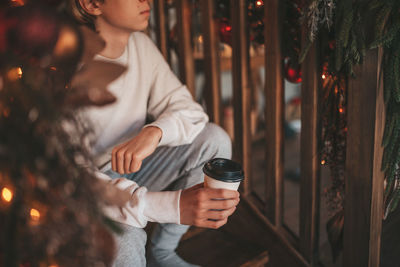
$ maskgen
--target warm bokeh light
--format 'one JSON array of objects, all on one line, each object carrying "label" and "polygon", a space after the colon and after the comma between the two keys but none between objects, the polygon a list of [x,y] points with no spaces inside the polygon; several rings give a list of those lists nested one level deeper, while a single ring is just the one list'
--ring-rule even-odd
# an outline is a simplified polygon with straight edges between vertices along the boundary
[{"label": "warm bokeh light", "polygon": [[79,44],[79,42],[77,34],[69,27],[66,27],[62,28],[60,33],[59,38],[54,49],[54,54],[59,57],[66,56],[68,56],[76,51]]},{"label": "warm bokeh light", "polygon": [[[10,109],[9,108],[5,108],[2,110],[2,114],[5,118],[9,117],[10,113]],[[0,116],[1,114],[1,109],[0,111]]]},{"label": "warm bokeh light", "polygon": [[7,202],[11,202],[11,201],[13,197],[13,193],[9,188],[5,187],[4,187],[1,192],[1,196],[3,200]]},{"label": "warm bokeh light", "polygon": [[23,0],[12,0],[10,1],[12,6],[21,6],[25,5],[25,1]]},{"label": "warm bokeh light", "polygon": [[344,109],[343,108],[339,108],[339,112],[342,113],[344,112]]},{"label": "warm bokeh light", "polygon": [[322,74],[322,79],[326,79],[326,75],[324,74]]},{"label": "warm bokeh light", "polygon": [[30,211],[30,215],[32,220],[36,222],[40,220],[40,212],[36,209],[32,208]]},{"label": "warm bokeh light", "polygon": [[256,0],[256,6],[259,7],[263,5],[264,4],[262,0],[258,0],[257,2]]},{"label": "warm bokeh light", "polygon": [[326,163],[325,159],[324,161],[323,159],[321,162],[321,165],[325,165]]},{"label": "warm bokeh light", "polygon": [[9,80],[13,81],[17,80],[21,78],[23,73],[22,69],[19,67],[15,67],[17,68],[13,68],[8,71],[7,76]]}]

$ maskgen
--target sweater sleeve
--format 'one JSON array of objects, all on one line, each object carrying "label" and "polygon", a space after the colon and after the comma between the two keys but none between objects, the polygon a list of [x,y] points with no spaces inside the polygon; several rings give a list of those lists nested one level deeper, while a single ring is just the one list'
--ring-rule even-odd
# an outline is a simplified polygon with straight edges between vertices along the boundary
[{"label": "sweater sleeve", "polygon": [[159,145],[176,146],[191,143],[202,130],[208,121],[208,117],[205,113],[200,105],[194,101],[186,86],[181,83],[172,71],[157,48],[149,38],[143,34],[140,34],[140,38],[143,38],[146,45],[146,50],[151,61],[149,67],[153,71],[151,88],[148,103],[148,113],[155,121],[145,126],[154,126],[159,127],[162,131],[162,136]]},{"label": "sweater sleeve", "polygon": [[115,205],[109,205],[104,207],[105,214],[115,221],[133,226],[142,228],[145,227],[148,221],[163,223],[171,223],[180,224],[180,220],[179,203],[181,191],[148,192],[145,187],[140,187],[134,182],[125,178],[121,178],[111,179],[109,176],[97,170],[95,174],[97,178],[107,182],[107,186],[116,187],[121,190],[129,193],[130,198],[125,201],[123,205],[119,206]]}]

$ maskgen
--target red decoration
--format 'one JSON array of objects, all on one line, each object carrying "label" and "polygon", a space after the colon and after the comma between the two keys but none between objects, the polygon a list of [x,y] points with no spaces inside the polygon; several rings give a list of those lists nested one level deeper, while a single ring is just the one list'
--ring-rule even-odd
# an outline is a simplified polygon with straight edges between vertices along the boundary
[{"label": "red decoration", "polygon": [[53,10],[42,7],[34,7],[26,5],[18,8],[13,13],[13,17],[19,18],[14,30],[10,32],[8,41],[18,53],[40,57],[50,53],[53,49],[59,36],[59,32],[60,20],[56,16]]},{"label": "red decoration", "polygon": [[230,23],[227,19],[220,19],[219,22],[219,33],[221,42],[231,45],[232,45],[232,27]]},{"label": "red decoration", "polygon": [[0,12],[0,53],[5,52],[7,49],[8,48],[7,43],[7,33],[10,28],[14,27],[17,22],[17,19],[15,18],[9,18],[2,12]]},{"label": "red decoration", "polygon": [[285,77],[289,82],[294,83],[301,83],[302,80],[301,75],[302,77],[301,67],[300,65],[296,66],[298,67],[292,66],[291,60],[288,60],[285,64],[284,69],[284,73]]}]

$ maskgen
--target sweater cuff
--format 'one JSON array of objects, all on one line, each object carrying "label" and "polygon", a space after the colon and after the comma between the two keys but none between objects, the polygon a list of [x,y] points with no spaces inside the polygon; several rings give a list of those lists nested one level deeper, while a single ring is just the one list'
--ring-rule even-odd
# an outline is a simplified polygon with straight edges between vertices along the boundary
[{"label": "sweater cuff", "polygon": [[154,126],[159,128],[162,132],[162,136],[158,146],[163,146],[167,145],[171,143],[179,137],[175,134],[174,127],[175,122],[170,118],[172,117],[164,116],[166,117],[161,117],[159,118],[155,121],[151,123],[144,126],[145,127]]},{"label": "sweater cuff", "polygon": [[153,192],[147,192],[145,196],[145,200],[146,206],[143,211],[144,216],[146,217],[148,221],[163,223],[171,223],[180,224],[180,200],[181,190],[177,191],[173,191]]}]

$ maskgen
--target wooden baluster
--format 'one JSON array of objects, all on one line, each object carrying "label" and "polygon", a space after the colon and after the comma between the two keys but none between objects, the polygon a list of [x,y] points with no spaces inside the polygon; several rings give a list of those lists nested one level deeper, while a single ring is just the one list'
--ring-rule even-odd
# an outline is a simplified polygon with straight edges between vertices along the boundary
[{"label": "wooden baluster", "polygon": [[166,60],[169,61],[169,57],[167,40],[168,28],[165,12],[166,12],[165,7],[165,0],[154,0],[154,6],[156,25],[156,31],[157,45]]},{"label": "wooden baluster", "polygon": [[189,0],[176,0],[177,16],[178,41],[179,59],[179,69],[180,77],[183,83],[185,83],[194,98],[196,98],[195,93],[195,77],[194,68],[193,53],[191,43],[191,20],[192,22]]},{"label": "wooden baluster", "polygon": [[348,122],[345,181],[345,209],[344,232],[344,248],[343,263],[345,267],[379,267],[380,261],[380,251],[383,211],[383,187],[384,175],[381,169],[381,163],[383,152],[382,141],[385,119],[385,110],[382,84],[379,79],[381,56],[379,51],[375,50],[367,53],[362,65],[355,68],[356,78],[349,81],[348,98]]},{"label": "wooden baluster", "polygon": [[[320,136],[320,132],[318,115],[319,89],[321,73],[319,69],[316,45],[313,45],[309,51],[302,65],[301,109],[301,154],[300,165],[301,173],[300,196],[300,251],[308,262],[313,264],[318,261],[320,206],[320,161],[318,145]],[[305,40],[305,33],[303,33],[303,44]]]},{"label": "wooden baluster", "polygon": [[206,81],[204,94],[206,99],[207,111],[211,120],[216,124],[221,125],[221,102],[220,83],[219,48],[219,42],[213,17],[214,11],[214,0],[201,0],[202,16],[203,35],[204,45],[204,66]]},{"label": "wooden baluster", "polygon": [[250,186],[251,172],[250,161],[251,153],[250,110],[250,102],[249,71],[249,55],[247,25],[246,19],[247,13],[247,7],[246,0],[231,0],[230,2],[232,22],[232,65],[233,87],[234,117],[234,137],[235,135],[234,150],[235,158],[241,161],[245,172],[246,178],[243,184],[243,190],[245,195],[250,193]]},{"label": "wooden baluster", "polygon": [[266,102],[265,115],[266,131],[265,135],[266,147],[266,214],[268,218],[275,226],[279,227],[282,225],[283,213],[283,117],[284,99],[282,68],[281,39],[280,34],[281,24],[279,14],[280,4],[281,0],[270,0],[265,2],[265,33],[265,104]]}]

